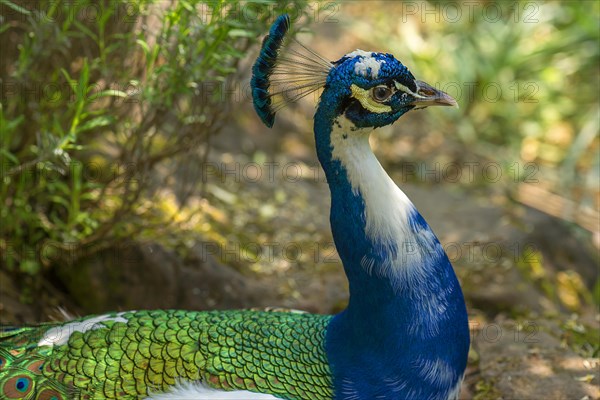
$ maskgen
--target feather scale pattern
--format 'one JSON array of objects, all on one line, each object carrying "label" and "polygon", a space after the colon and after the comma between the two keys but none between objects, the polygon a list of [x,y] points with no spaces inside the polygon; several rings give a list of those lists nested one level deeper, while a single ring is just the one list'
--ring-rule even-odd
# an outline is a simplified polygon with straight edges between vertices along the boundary
[{"label": "feather scale pattern", "polygon": [[[331,399],[331,379],[323,344],[329,316],[280,312],[239,311],[195,312],[170,310],[166,311],[144,311],[110,314],[93,324],[94,329],[63,331],[64,337],[53,346],[37,344],[49,342],[44,338],[49,331],[68,324],[45,324],[41,326],[3,331],[0,335],[0,391],[5,399],[21,399],[33,394],[54,393],[56,399],[133,399],[167,391],[179,382],[201,382],[208,388],[234,391],[239,390],[272,394],[281,399]],[[92,319],[99,320],[98,316],[90,316],[80,322]]]}]

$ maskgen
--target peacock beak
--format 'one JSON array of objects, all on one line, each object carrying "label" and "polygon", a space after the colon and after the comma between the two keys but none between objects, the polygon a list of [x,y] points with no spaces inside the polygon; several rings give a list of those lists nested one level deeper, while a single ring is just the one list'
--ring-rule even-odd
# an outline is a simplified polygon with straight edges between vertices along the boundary
[{"label": "peacock beak", "polygon": [[417,80],[416,83],[418,87],[417,94],[418,96],[411,104],[418,107],[437,106],[450,106],[458,108],[459,107],[457,101],[453,97],[446,93],[433,87],[425,82]]}]

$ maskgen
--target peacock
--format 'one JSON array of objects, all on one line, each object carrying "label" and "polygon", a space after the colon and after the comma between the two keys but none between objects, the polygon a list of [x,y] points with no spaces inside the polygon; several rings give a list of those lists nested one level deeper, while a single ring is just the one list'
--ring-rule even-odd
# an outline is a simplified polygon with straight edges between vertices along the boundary
[{"label": "peacock", "polygon": [[177,310],[131,311],[92,316],[61,323],[49,323],[26,327],[4,327],[0,332],[0,391],[2,399],[237,399],[254,400],[277,399],[335,399],[339,400],[404,399],[457,399],[466,366],[469,343],[468,317],[462,291],[447,255],[423,217],[383,169],[370,148],[369,135],[374,129],[391,124],[410,110],[433,106],[458,106],[451,96],[418,79],[391,54],[355,50],[332,63],[299,42],[290,33],[290,18],[284,14],[275,20],[253,67],[251,83],[254,108],[263,123],[271,128],[278,110],[293,101],[322,89],[313,119],[317,157],[325,173],[331,194],[330,222],[334,241],[348,279],[350,296],[347,308],[334,316],[279,310],[187,311]]}]

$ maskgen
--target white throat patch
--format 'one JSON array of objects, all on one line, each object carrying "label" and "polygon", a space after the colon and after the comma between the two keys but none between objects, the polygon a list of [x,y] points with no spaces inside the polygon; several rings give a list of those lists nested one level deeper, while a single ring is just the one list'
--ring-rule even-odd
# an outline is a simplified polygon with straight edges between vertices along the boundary
[{"label": "white throat patch", "polygon": [[[340,116],[333,125],[331,136],[332,158],[339,160],[346,170],[353,192],[363,198],[366,225],[365,230],[366,235],[373,243],[375,250],[383,250],[387,257],[382,260],[367,254],[361,259],[361,265],[369,274],[388,278],[396,291],[413,288],[427,287],[428,281],[435,272],[431,270],[432,258],[443,256],[443,249],[430,229],[419,229],[415,232],[410,225],[411,214],[416,212],[414,205],[386,173],[371,150],[369,143],[369,135],[372,129],[356,129],[354,124],[344,116]],[[408,328],[412,335],[423,337],[435,337],[441,333],[439,323],[443,321],[448,305],[447,297],[453,290],[445,287],[435,294],[429,292],[411,291],[414,304],[421,309]]]},{"label": "white throat patch", "polygon": [[349,181],[355,194],[362,196],[365,208],[366,234],[373,242],[386,248],[395,250],[388,252],[392,255],[381,264],[375,265],[376,260],[365,255],[361,264],[368,272],[388,277],[395,284],[401,285],[414,283],[414,279],[420,280],[425,278],[419,267],[423,264],[423,258],[428,255],[422,245],[436,242],[432,231],[420,231],[418,240],[411,228],[409,218],[416,209],[409,199],[387,174],[373,153],[369,143],[369,135],[372,129],[355,129],[355,125],[344,116],[340,116],[334,125],[331,136],[332,158],[340,161],[347,171]]}]

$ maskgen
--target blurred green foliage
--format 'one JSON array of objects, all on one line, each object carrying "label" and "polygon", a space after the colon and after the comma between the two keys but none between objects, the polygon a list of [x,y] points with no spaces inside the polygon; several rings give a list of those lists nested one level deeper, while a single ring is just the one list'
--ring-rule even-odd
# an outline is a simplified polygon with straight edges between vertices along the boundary
[{"label": "blurred green foliage", "polygon": [[156,239],[174,219],[174,213],[155,201],[155,197],[164,182],[157,171],[160,164],[166,162],[176,166],[185,162],[184,154],[199,153],[200,159],[208,153],[210,136],[218,132],[231,111],[226,91],[247,51],[267,29],[273,18],[285,11],[301,16],[304,0],[280,4],[274,1],[247,2],[182,0],[174,3],[158,1],[31,1],[0,0],[2,24],[0,30],[0,80],[2,87],[0,111],[1,220],[0,237],[1,267],[27,279],[30,288],[38,286],[40,272],[60,264],[72,265],[82,256],[87,256],[133,236]]},{"label": "blurred green foliage", "polygon": [[[505,2],[497,1],[464,3],[441,0],[439,1],[398,3],[386,2],[387,9],[373,7],[378,27],[365,34],[361,29],[359,34],[372,48],[389,50],[410,67],[417,77],[422,77],[459,99],[461,111],[457,113],[444,112],[428,113],[439,120],[434,123],[446,131],[449,126],[470,149],[490,159],[508,164],[521,159],[521,175],[528,173],[524,163],[535,163],[540,172],[536,177],[567,197],[586,202],[588,206],[596,207],[600,164],[598,154],[600,65],[600,31],[598,27],[600,3],[596,1],[569,2],[551,1]],[[588,188],[588,197],[582,196],[581,190]]]}]

